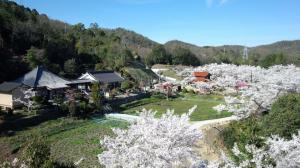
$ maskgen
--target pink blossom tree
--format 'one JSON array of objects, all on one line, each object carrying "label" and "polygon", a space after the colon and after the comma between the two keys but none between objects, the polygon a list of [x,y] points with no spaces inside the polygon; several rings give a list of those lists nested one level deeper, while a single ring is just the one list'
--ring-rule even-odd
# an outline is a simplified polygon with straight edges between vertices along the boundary
[{"label": "pink blossom tree", "polygon": [[[239,66],[230,64],[210,64],[195,68],[194,69],[188,68],[180,73],[183,74],[189,73],[190,77],[185,78],[182,82],[184,84],[188,83],[192,78],[192,73],[195,71],[205,71],[210,73],[212,81],[206,84],[211,86],[210,88],[217,90],[222,90],[231,89],[236,87],[237,83],[243,83],[243,89],[238,90],[238,94],[230,97],[225,98],[225,105],[216,107],[219,111],[228,111],[232,112],[239,117],[242,118],[248,117],[252,113],[259,115],[263,112],[269,110],[272,104],[279,96],[284,94],[288,92],[300,92],[300,68],[293,65],[284,66],[282,65],[276,65],[271,67],[267,69],[259,67],[244,65]],[[199,84],[198,83],[199,87],[204,84]],[[244,87],[246,83],[248,87]],[[196,83],[196,88],[198,87]]]},{"label": "pink blossom tree", "polygon": [[108,150],[98,155],[99,162],[107,167],[122,167],[126,168],[143,167],[189,167],[199,165],[205,165],[195,150],[196,142],[201,138],[202,134],[197,129],[193,128],[189,122],[189,117],[196,107],[195,105],[187,114],[180,115],[182,116],[173,115],[173,111],[168,110],[167,113],[163,114],[161,118],[154,118],[155,112],[144,110],[140,113],[140,118],[126,130],[114,129],[115,137],[105,137],[100,143]]}]

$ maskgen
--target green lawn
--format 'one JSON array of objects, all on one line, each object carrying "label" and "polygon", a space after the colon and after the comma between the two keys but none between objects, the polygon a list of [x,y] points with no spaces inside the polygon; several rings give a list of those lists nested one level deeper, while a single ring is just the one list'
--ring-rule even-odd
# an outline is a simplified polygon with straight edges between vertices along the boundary
[{"label": "green lawn", "polygon": [[120,107],[124,110],[121,112],[128,114],[132,114],[137,115],[137,111],[139,111],[144,108],[147,109],[151,109],[157,112],[158,117],[162,115],[167,109],[175,109],[174,114],[180,114],[188,112],[188,110],[195,105],[199,106],[193,114],[192,112],[191,119],[193,121],[198,121],[212,119],[227,117],[231,115],[231,113],[225,112],[219,113],[211,108],[223,102],[223,96],[217,95],[200,95],[182,94],[181,96],[173,99],[168,100],[159,98],[155,98],[153,97],[140,100],[123,105]]},{"label": "green lawn", "polygon": [[78,160],[82,157],[86,158],[79,167],[100,167],[97,158],[97,154],[100,154],[103,150],[100,144],[100,138],[102,138],[106,135],[112,135],[111,127],[126,128],[128,125],[128,123],[124,121],[111,119],[95,120],[77,120],[69,118],[58,118],[60,119],[45,122],[37,126],[28,129],[23,131],[16,132],[16,135],[9,137],[0,137],[0,145],[4,145],[9,146],[9,150],[12,152],[17,151],[18,148],[22,149],[22,146],[35,137],[39,137],[51,145],[51,157],[56,160],[62,162],[73,162]]},{"label": "green lawn", "polygon": [[177,75],[175,71],[171,70],[165,70],[167,71],[162,71],[162,75],[169,77],[174,78],[178,80],[182,80],[183,78],[182,77]]},{"label": "green lawn", "polygon": [[[72,162],[77,161],[82,157],[87,158],[81,163],[80,167],[101,167],[98,162],[97,158],[97,154],[100,154],[103,150],[100,144],[100,139],[107,135],[113,135],[111,127],[126,128],[129,124],[126,122],[121,120],[96,118],[85,120],[78,120],[66,117],[56,119],[47,121],[36,126],[30,127],[21,131],[16,131],[14,136],[6,137],[0,137],[0,162],[5,160],[11,153],[15,153],[14,157],[17,157],[21,152],[23,147],[27,142],[33,140],[36,136],[47,142],[51,147],[51,157],[55,160],[62,162]],[[158,96],[153,96],[149,98],[143,99],[137,101],[122,105],[123,112],[138,115],[134,112],[143,108],[156,110],[158,117],[168,109],[175,109],[175,114],[181,114],[186,112],[194,105],[198,105],[197,110],[191,115],[191,120],[195,121],[218,118],[230,116],[230,113],[225,113],[219,114],[211,108],[216,105],[224,101],[222,96],[214,95],[205,96],[197,95],[184,94],[179,97],[167,100]]]}]

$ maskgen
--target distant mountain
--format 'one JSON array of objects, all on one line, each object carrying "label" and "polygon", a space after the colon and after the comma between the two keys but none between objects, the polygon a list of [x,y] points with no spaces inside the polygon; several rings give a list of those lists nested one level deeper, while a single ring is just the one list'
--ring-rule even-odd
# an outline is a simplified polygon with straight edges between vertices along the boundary
[{"label": "distant mountain", "polygon": [[160,44],[148,38],[133,31],[124,29],[125,28],[118,28],[116,29],[104,29],[107,34],[113,34],[121,38],[121,43],[142,57],[144,57],[149,54],[154,46],[158,45]]},{"label": "distant mountain", "polygon": [[[176,40],[175,40],[165,43],[164,45],[168,52],[172,53],[176,47],[181,47],[189,49],[192,52],[201,60],[206,63],[210,62],[214,62],[216,59],[216,57],[223,53],[226,53],[236,57],[242,56],[245,46],[237,45],[233,45],[215,46],[217,47],[211,46],[205,46],[201,47],[196,45],[191,44]],[[293,41],[281,41],[266,45],[262,45],[254,47],[246,47],[248,48],[249,56],[256,56],[260,58],[258,59],[262,59],[268,55],[282,53],[285,57],[286,55],[288,61],[291,62],[295,63],[299,65],[300,63],[300,40],[297,40]]]},{"label": "distant mountain", "polygon": [[[105,69],[121,71],[121,69],[132,65],[129,63],[136,62],[142,64],[146,62],[144,58],[149,55],[153,48],[161,48],[165,56],[169,59],[169,63],[181,64],[190,57],[195,59],[194,54],[202,64],[217,62],[218,63],[223,62],[239,64],[247,63],[248,64],[258,65],[263,61],[269,65],[278,64],[284,56],[284,63],[294,63],[300,66],[300,40],[292,41],[282,41],[267,45],[263,45],[254,47],[249,47],[249,61],[244,61],[241,56],[243,52],[244,46],[239,45],[209,46],[199,46],[176,40],[170,41],[165,44],[160,44],[144,36],[133,31],[127,30],[122,28],[112,29],[103,28],[96,23],[92,23],[90,27],[86,28],[82,23],[71,25],[67,23],[49,18],[46,14],[41,14],[36,10],[20,5],[13,1],[5,0],[0,0],[0,54],[1,58],[0,65],[0,82],[14,79],[38,65],[43,65],[53,72],[66,77],[74,77],[88,69],[93,69],[100,70]],[[278,59],[267,56],[271,54],[280,54],[284,54]],[[151,62],[154,63],[165,63],[158,59]],[[174,58],[175,54],[179,58],[176,62]],[[181,48],[189,49],[190,51],[179,49]],[[159,45],[163,45],[165,47],[155,47]],[[180,54],[187,54],[181,58]],[[189,55],[191,52],[193,56]]]},{"label": "distant mountain", "polygon": [[205,46],[201,47],[196,45],[191,44],[176,40],[175,40],[165,43],[164,45],[168,52],[172,53],[176,47],[180,47],[189,49],[192,52],[203,62],[206,63],[215,62],[216,56],[220,55],[220,54],[224,53],[224,51],[228,53],[229,52],[232,54],[237,55],[241,52],[243,48],[242,46],[234,45],[229,45],[217,47],[209,46]]},{"label": "distant mountain", "polygon": [[274,53],[282,53],[287,56],[290,61],[294,61],[297,63],[299,63],[300,59],[300,40],[295,40],[293,41],[281,41],[277,42],[267,45],[262,45],[251,48],[249,52],[253,54],[258,54],[263,57]]},{"label": "distant mountain", "polygon": [[[234,45],[212,46],[199,46],[181,41],[177,40],[173,40],[162,44],[171,55],[173,53],[176,47],[180,47],[189,49],[193,53],[197,56],[198,59],[205,63],[215,62],[218,56],[225,52],[226,53],[231,55],[234,57],[240,57],[243,53],[245,46],[239,45]],[[249,52],[249,56],[256,56],[262,59],[268,55],[281,53],[285,55],[287,59],[300,65],[300,40],[295,40],[293,41],[281,41],[270,44],[256,46],[254,47],[247,47]],[[142,57],[144,57],[150,53],[153,47],[160,44],[144,36],[133,31],[128,30],[121,28],[115,29],[105,29],[108,34],[113,33],[121,38],[121,43]]]}]

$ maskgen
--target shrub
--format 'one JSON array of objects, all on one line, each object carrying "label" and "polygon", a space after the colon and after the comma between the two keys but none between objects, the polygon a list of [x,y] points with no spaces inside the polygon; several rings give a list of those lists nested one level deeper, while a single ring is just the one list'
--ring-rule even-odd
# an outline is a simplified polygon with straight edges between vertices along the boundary
[{"label": "shrub", "polygon": [[[292,134],[296,134],[300,128],[300,94],[289,94],[279,98],[272,106],[271,110],[265,115],[261,118],[259,118],[252,116],[242,120],[233,122],[229,124],[229,126],[222,131],[221,136],[225,145],[228,149],[232,149],[234,147],[234,143],[237,143],[238,147],[243,153],[247,153],[245,146],[249,144],[254,145],[259,148],[263,147],[265,141],[262,137],[268,137],[272,135],[278,135],[283,138],[292,139]],[[250,155],[249,152],[247,157],[251,158],[251,153]],[[238,158],[234,157],[238,162],[239,162]]]},{"label": "shrub", "polygon": [[84,101],[80,101],[82,102],[79,102],[78,111],[79,109],[78,117],[86,117],[91,113],[94,111],[99,111],[99,110],[95,104],[90,104]]},{"label": "shrub", "polygon": [[111,90],[110,93],[111,98],[114,98],[117,94],[118,90],[117,92],[117,88],[116,90],[115,88]]},{"label": "shrub", "polygon": [[165,95],[163,93],[157,92],[153,92],[151,96],[151,97],[159,99],[165,99]]},{"label": "shrub", "polygon": [[285,56],[281,53],[279,54],[272,54],[267,56],[260,61],[260,65],[263,67],[267,68],[273,65],[280,64],[286,64],[287,61],[286,60]]},{"label": "shrub", "polygon": [[237,142],[239,145],[244,146],[248,144],[253,144],[257,146],[261,146],[263,141],[260,137],[261,131],[261,126],[258,118],[251,116],[251,117],[238,121],[233,122],[226,128],[222,131],[221,136],[223,139],[225,146],[229,149],[233,148],[235,142]]},{"label": "shrub", "polygon": [[43,142],[39,140],[34,139],[28,143],[23,150],[22,159],[26,165],[32,168],[39,168],[47,162],[50,158],[50,146]]},{"label": "shrub", "polygon": [[68,114],[67,113],[69,112],[69,108],[67,103],[64,103],[59,106],[62,113]]},{"label": "shrub", "polygon": [[225,145],[227,149],[230,149],[234,148],[234,144],[236,144],[240,150],[241,152],[245,154],[245,156],[241,158],[234,155],[234,153],[230,150],[229,151],[230,154],[232,159],[237,163],[241,163],[243,159],[252,157],[250,153],[248,153],[246,148],[244,147],[249,144],[259,147],[263,146],[263,140],[260,135],[261,133],[261,127],[259,123],[259,119],[253,116],[250,117],[239,121],[235,121],[231,123],[230,124],[230,125],[221,132],[221,136]]},{"label": "shrub", "polygon": [[62,106],[61,107],[63,111],[67,111],[71,117],[84,118],[88,116],[91,113],[95,111],[99,111],[97,107],[94,103],[90,104],[88,102],[84,101],[79,101],[79,100],[77,101],[72,101],[68,103],[68,105],[65,104]]},{"label": "shrub", "polygon": [[40,167],[45,168],[75,168],[74,164],[72,163],[62,163],[50,160],[47,161]]},{"label": "shrub", "polygon": [[61,106],[64,102],[64,95],[62,94],[55,94],[53,98],[53,104],[59,106]]},{"label": "shrub", "polygon": [[94,104],[96,105],[96,110],[99,111],[100,111],[102,107],[101,106],[101,102],[102,96],[100,92],[101,89],[99,83],[94,83],[92,86],[91,92],[92,90],[91,97],[92,99]]},{"label": "shrub", "polygon": [[300,94],[289,94],[279,98],[272,106],[272,107],[268,115],[264,116],[262,120],[262,125],[264,129],[263,132],[265,136],[276,135],[278,135],[285,138],[291,138],[291,135],[297,133],[300,128]]},{"label": "shrub", "polygon": [[78,114],[76,114],[80,117],[84,117],[88,114],[86,113],[89,113],[88,107],[86,102],[84,101],[80,101],[82,102],[79,102],[78,110]]},{"label": "shrub", "polygon": [[182,91],[182,93],[188,93],[188,90],[185,88],[183,88]]},{"label": "shrub", "polygon": [[13,165],[9,162],[7,161],[3,161],[5,162],[0,163],[0,168],[11,168],[12,166]]},{"label": "shrub", "polygon": [[121,83],[121,89],[126,90],[130,89],[131,87],[132,89],[132,85],[130,81],[126,80],[125,81]]},{"label": "shrub", "polygon": [[187,91],[189,92],[187,93],[194,94],[195,94],[195,91],[192,89],[191,89]]},{"label": "shrub", "polygon": [[69,114],[71,117],[76,117],[78,114],[78,109],[77,105],[75,101],[71,101],[70,103],[69,101],[69,108],[68,106]]},{"label": "shrub", "polygon": [[75,95],[75,100],[85,100],[85,98],[83,94],[84,93],[78,92],[76,92]]},{"label": "shrub", "polygon": [[36,103],[38,104],[42,104],[43,102],[44,101],[42,96],[34,96],[33,98],[32,96],[32,100]]}]

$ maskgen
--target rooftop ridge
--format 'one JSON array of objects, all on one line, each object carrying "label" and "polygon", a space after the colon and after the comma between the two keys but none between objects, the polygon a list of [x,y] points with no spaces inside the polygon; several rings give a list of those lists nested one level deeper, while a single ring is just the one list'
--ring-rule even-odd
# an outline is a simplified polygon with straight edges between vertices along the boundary
[{"label": "rooftop ridge", "polygon": [[116,71],[110,70],[105,70],[101,71],[87,71],[87,72],[92,74],[99,73],[113,73]]}]

